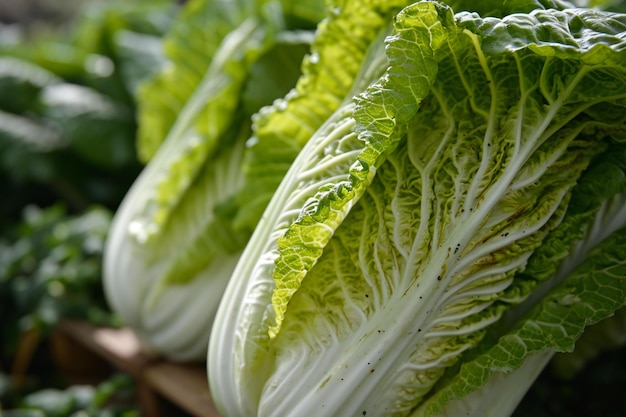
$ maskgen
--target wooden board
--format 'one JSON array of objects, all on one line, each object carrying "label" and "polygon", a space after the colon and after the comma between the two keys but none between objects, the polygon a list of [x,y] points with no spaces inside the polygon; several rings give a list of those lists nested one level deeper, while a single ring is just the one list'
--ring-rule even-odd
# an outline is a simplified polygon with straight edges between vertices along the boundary
[{"label": "wooden board", "polygon": [[70,339],[110,364],[117,369],[132,375],[137,384],[137,391],[142,415],[152,417],[171,416],[171,409],[164,415],[163,399],[166,399],[189,415],[196,417],[219,417],[211,396],[207,381],[205,364],[178,364],[148,355],[143,350],[140,342],[132,330],[125,328],[119,329],[95,327],[88,323],[79,321],[64,321],[58,327],[59,335]]}]

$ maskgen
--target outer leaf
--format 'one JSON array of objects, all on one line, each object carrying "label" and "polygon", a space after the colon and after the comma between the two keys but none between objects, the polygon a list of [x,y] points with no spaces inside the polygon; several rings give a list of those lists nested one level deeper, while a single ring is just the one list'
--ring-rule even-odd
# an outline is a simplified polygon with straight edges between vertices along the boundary
[{"label": "outer leaf", "polygon": [[174,124],[179,114],[202,80],[224,38],[250,15],[255,6],[255,2],[243,1],[223,1],[191,0],[181,11],[166,36],[164,48],[169,61],[168,67],[143,86],[139,93],[139,116],[138,151],[141,161],[146,162],[152,158]]},{"label": "outer leaf", "polygon": [[[626,148],[622,144],[609,146],[608,150],[594,161],[579,180],[574,190],[564,219],[529,259],[528,266],[522,274],[526,283],[531,279],[543,283],[537,289],[532,282],[533,293],[519,306],[506,313],[499,328],[500,341],[487,340],[481,348],[485,353],[463,365],[460,371],[421,406],[415,411],[415,415],[455,415],[460,407],[469,415],[483,416],[487,415],[502,416],[509,415],[514,409],[532,383],[555,352],[571,351],[583,328],[591,323],[591,316],[583,314],[574,326],[575,332],[562,341],[547,336],[529,341],[544,340],[543,347],[514,356],[508,366],[491,356],[502,350],[501,343],[511,343],[526,344],[518,328],[538,326],[540,332],[548,332],[549,328],[561,326],[543,317],[542,323],[532,318],[548,307],[556,291],[567,294],[566,289],[572,286],[567,283],[549,293],[554,287],[566,279],[589,279],[589,275],[604,274],[604,270],[590,271],[589,265],[593,265],[591,260],[586,261],[586,266],[578,266],[588,257],[591,250],[598,257],[605,256],[607,246],[609,251],[620,250],[609,246],[624,238],[626,219]],[[577,303],[581,302],[580,295],[564,295]],[[605,313],[610,315],[612,307],[608,303]],[[601,327],[608,320],[603,319],[600,325],[591,328]],[[624,275],[611,278],[624,280]],[[484,395],[489,396],[490,401],[485,401]],[[611,263],[610,256],[604,262]],[[624,266],[614,265],[618,270]],[[531,311],[529,316],[523,316]]]},{"label": "outer leaf", "polygon": [[550,363],[550,371],[560,378],[567,379],[572,378],[582,371],[586,368],[590,367],[590,362],[595,359],[601,360],[602,355],[621,348],[626,344],[626,308],[622,307],[616,311],[614,315],[601,321],[596,324],[586,328],[584,332],[576,342],[575,348],[573,352],[564,352],[555,354]]},{"label": "outer leaf", "polygon": [[[586,326],[596,323],[613,315],[615,311],[626,304],[626,228],[622,228],[593,249],[589,256],[560,286],[556,288],[523,320],[512,331],[501,338],[496,345],[477,358],[463,365],[457,377],[443,389],[439,391],[416,412],[414,416],[431,415],[452,416],[461,409],[467,416],[506,416],[511,414],[528,387],[554,352],[571,352]],[[534,376],[526,379],[528,386],[519,386],[520,376],[512,372],[524,366],[525,361],[529,362],[525,371],[533,370]],[[493,398],[514,396],[514,400],[490,402],[484,395]],[[450,399],[465,399],[459,402],[448,404]],[[503,385],[503,379],[511,383]],[[481,391],[471,394],[480,387]]]}]

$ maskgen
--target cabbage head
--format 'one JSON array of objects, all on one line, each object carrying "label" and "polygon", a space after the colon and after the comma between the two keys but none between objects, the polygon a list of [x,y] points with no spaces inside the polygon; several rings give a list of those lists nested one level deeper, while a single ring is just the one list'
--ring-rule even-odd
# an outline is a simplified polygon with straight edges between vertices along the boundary
[{"label": "cabbage head", "polygon": [[528,2],[508,2],[520,9],[500,17],[468,11],[456,12],[441,3],[425,1],[408,6],[395,16],[393,31],[386,40],[387,71],[330,116],[305,145],[282,180],[234,270],[218,310],[210,340],[207,365],[212,393],[223,416],[510,416],[525,390],[556,351],[570,351],[585,327],[610,316],[626,302],[626,15],[578,7],[526,7]]}]

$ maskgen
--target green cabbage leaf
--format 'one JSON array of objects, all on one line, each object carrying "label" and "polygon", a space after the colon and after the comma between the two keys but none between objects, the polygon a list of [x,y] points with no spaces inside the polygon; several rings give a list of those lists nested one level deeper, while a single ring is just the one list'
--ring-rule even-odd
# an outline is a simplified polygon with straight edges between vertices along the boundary
[{"label": "green cabbage leaf", "polygon": [[[570,351],[584,327],[612,315],[626,300],[624,233],[626,82],[625,15],[580,8],[535,8],[523,2],[511,2],[501,17],[484,17],[475,12],[458,12],[436,2],[418,2],[402,10],[394,19],[393,31],[386,41],[387,71],[367,88],[332,114],[301,150],[272,197],[227,286],[210,339],[207,368],[213,396],[221,412],[227,416],[346,415],[404,416],[413,415],[460,415],[477,410],[475,415],[509,416],[526,389],[518,380],[535,377],[555,351]],[[502,378],[501,405],[490,396],[500,388]]]},{"label": "green cabbage leaf", "polygon": [[[527,299],[507,312],[501,322],[469,356],[457,372],[412,415],[417,416],[433,415],[454,416],[462,410],[467,416],[510,415],[538,375],[557,352],[574,354],[574,359],[580,360],[581,351],[587,355],[602,346],[602,341],[611,346],[624,341],[623,327],[626,297],[626,228],[624,222],[626,210],[626,148],[623,144],[618,146],[611,146],[610,150],[592,162],[592,166],[584,172],[573,191],[566,217],[532,256],[523,275],[537,281],[537,287]],[[571,374],[581,367],[569,363],[562,369]]]}]

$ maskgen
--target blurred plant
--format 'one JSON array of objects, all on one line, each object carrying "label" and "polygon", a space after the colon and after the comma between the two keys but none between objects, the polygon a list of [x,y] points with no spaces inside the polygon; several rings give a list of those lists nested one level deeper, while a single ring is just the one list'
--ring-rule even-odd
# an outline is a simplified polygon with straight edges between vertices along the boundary
[{"label": "blurred plant", "polygon": [[52,388],[46,388],[35,391],[23,397],[16,406],[20,408],[4,410],[2,416],[14,417],[135,417],[139,415],[134,401],[135,395],[135,388],[132,378],[126,374],[116,374],[96,386],[84,385],[74,385],[64,389]]},{"label": "blurred plant", "polygon": [[[101,282],[101,263],[103,247],[110,225],[112,214],[110,210],[99,206],[92,206],[80,214],[69,215],[63,206],[58,204],[44,209],[29,205],[24,209],[22,221],[0,239],[0,359],[0,371],[6,368],[10,375],[0,373],[0,410],[3,403],[35,410],[32,415],[59,416],[79,415],[123,416],[119,414],[72,414],[85,403],[78,401],[76,396],[89,390],[91,408],[99,406],[121,386],[120,380],[115,379],[101,385],[97,388],[73,387],[63,390],[52,388],[41,389],[61,382],[57,377],[46,375],[28,378],[28,374],[33,371],[38,349],[45,344],[49,336],[60,320],[70,318],[82,319],[98,325],[121,326],[119,319],[111,313],[104,300]],[[34,390],[34,394],[22,395]]]},{"label": "blurred plant", "polygon": [[[102,249],[110,225],[112,214],[141,168],[135,153],[136,119],[135,91],[140,83],[163,65],[162,38],[179,6],[172,0],[146,0],[137,2],[81,0],[81,7],[72,11],[68,4],[49,1],[20,2],[15,7],[29,11],[27,22],[8,20],[0,23],[0,187],[6,197],[0,208],[0,411],[9,406],[13,410],[0,412],[4,416],[135,416],[133,406],[125,403],[133,388],[129,376],[117,376],[95,387],[77,386],[66,388],[48,360],[39,363],[49,335],[63,318],[80,318],[99,325],[119,326],[119,320],[109,312],[102,293],[101,278]],[[49,18],[44,26],[36,21],[38,16]],[[120,394],[124,399],[118,408]]]},{"label": "blurred plant", "polygon": [[155,0],[133,3],[117,1],[105,2],[86,2],[69,34],[64,32],[24,36],[12,26],[0,26],[0,187],[12,197],[0,209],[0,230],[18,219],[23,206],[32,203],[43,206],[61,202],[73,211],[80,211],[96,202],[114,210],[140,169],[134,146],[136,129],[135,110],[135,90],[144,78],[149,76],[162,65],[161,38],[174,14],[176,5],[172,1]]},{"label": "blurred plant", "polygon": [[23,221],[4,238],[0,238],[0,310],[1,336],[4,342],[0,348],[4,357],[15,355],[19,341],[25,333],[32,332],[46,336],[62,318],[82,318],[99,325],[117,325],[118,321],[108,310],[102,293],[101,276],[101,261],[104,242],[111,222],[111,211],[100,207],[92,207],[80,215],[68,215],[62,206],[56,205],[46,209],[29,206],[24,210]]}]

